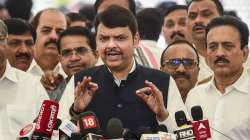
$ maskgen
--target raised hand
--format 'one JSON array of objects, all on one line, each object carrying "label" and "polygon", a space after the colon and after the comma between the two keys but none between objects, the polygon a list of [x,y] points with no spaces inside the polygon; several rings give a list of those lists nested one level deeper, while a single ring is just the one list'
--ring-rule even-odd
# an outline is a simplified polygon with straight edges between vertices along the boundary
[{"label": "raised hand", "polygon": [[85,76],[82,81],[77,83],[77,85],[75,89],[75,94],[74,109],[75,111],[80,112],[84,111],[84,110],[88,105],[91,101],[94,95],[94,94],[98,88],[98,85],[95,83],[90,81],[92,80],[91,77],[87,77]]},{"label": "raised hand", "polygon": [[40,81],[46,90],[54,90],[58,87],[60,83],[63,79],[63,76],[59,74],[52,71],[49,71],[45,72],[42,76]]},{"label": "raised hand", "polygon": [[145,83],[146,86],[143,88],[137,90],[136,92],[137,96],[139,96],[149,107],[156,115],[158,120],[161,121],[165,120],[168,116],[169,114],[164,105],[164,103],[162,93],[152,82],[146,80]]}]

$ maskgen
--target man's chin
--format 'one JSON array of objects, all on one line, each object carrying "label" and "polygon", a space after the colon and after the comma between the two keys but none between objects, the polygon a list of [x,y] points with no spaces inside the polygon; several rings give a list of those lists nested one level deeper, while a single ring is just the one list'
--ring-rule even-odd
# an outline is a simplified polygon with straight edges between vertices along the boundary
[{"label": "man's chin", "polygon": [[30,65],[31,64],[24,63],[20,63],[15,66],[18,70],[19,69],[23,71],[27,71]]}]

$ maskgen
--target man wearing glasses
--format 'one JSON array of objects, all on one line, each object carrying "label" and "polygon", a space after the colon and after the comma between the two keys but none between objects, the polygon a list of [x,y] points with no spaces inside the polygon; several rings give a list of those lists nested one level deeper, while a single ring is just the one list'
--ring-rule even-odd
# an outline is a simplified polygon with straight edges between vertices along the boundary
[{"label": "man wearing glasses", "polygon": [[[94,36],[87,28],[79,27],[71,27],[62,32],[62,33],[59,38],[57,43],[59,55],[59,60],[63,69],[67,76],[65,79],[61,76],[52,71],[49,71],[45,73],[42,77],[41,81],[44,87],[46,88],[50,98],[55,100],[60,101],[61,98],[63,94],[65,88],[70,78],[76,73],[83,69],[89,68],[94,66],[97,62],[98,56],[96,49],[95,37]],[[68,113],[68,111],[65,112]]]},{"label": "man wearing glasses", "polygon": [[170,74],[174,79],[181,94],[182,100],[185,102],[188,93],[196,84],[199,72],[199,59],[198,54],[196,50],[193,46],[192,44],[187,41],[183,40],[178,40],[180,41],[174,41],[173,43],[169,44],[167,48],[163,51],[161,58],[161,69],[162,71]]}]

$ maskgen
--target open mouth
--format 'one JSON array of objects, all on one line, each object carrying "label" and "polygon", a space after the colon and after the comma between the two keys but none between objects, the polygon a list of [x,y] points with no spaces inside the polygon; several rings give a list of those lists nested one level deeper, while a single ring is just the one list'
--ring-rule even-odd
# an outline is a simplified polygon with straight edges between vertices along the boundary
[{"label": "open mouth", "polygon": [[121,53],[119,52],[111,51],[113,52],[109,52],[105,53],[107,60],[114,61],[121,58]]},{"label": "open mouth", "polygon": [[205,27],[201,26],[196,26],[195,25],[194,30],[196,33],[200,33],[205,32]]}]

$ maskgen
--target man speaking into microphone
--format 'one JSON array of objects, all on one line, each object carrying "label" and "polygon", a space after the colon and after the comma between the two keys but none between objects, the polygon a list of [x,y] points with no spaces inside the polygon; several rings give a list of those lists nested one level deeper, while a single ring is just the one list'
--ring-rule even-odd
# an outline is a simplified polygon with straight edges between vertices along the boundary
[{"label": "man speaking into microphone", "polygon": [[109,119],[115,117],[120,119],[124,125],[125,128],[135,131],[140,127],[150,127],[154,130],[158,125],[157,120],[166,122],[170,130],[176,129],[176,124],[171,114],[179,110],[185,110],[185,108],[177,88],[173,80],[166,74],[157,70],[149,69],[137,64],[133,56],[135,47],[138,47],[139,37],[137,31],[137,25],[136,20],[132,13],[124,8],[112,5],[108,9],[97,15],[95,24],[96,32],[96,41],[99,54],[105,64],[90,69],[84,70],[74,75],[74,79],[72,79],[76,86],[75,91],[75,100],[70,110],[71,115],[73,116],[85,111],[94,111],[99,120],[102,130],[105,130]]}]

